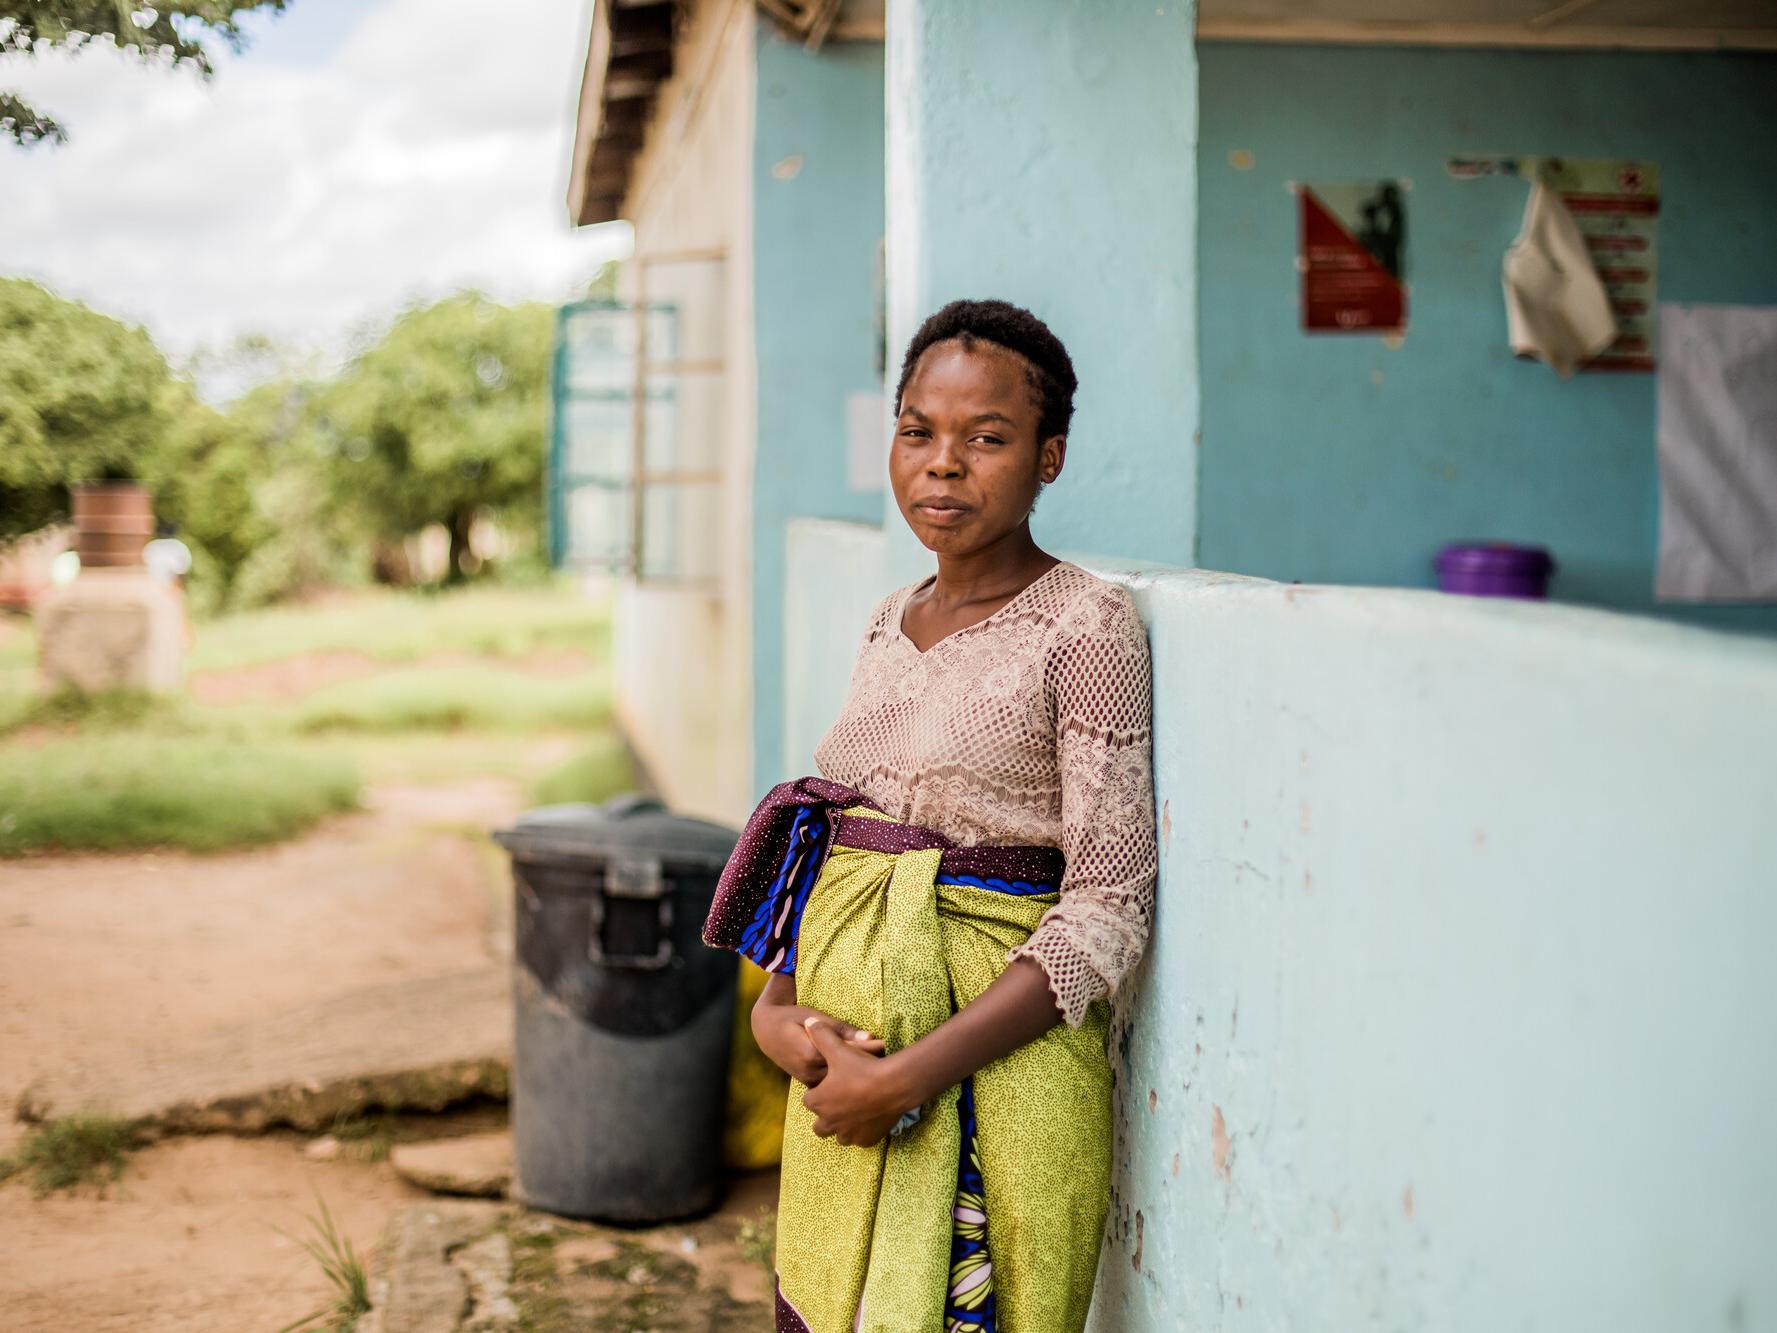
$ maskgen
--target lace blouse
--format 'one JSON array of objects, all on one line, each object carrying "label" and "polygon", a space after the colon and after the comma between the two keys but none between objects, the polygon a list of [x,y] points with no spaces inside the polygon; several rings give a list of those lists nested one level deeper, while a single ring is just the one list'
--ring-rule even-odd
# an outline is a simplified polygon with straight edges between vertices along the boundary
[{"label": "lace blouse", "polygon": [[1157,867],[1151,765],[1151,671],[1147,635],[1126,589],[1061,560],[986,619],[951,633],[922,654],[900,628],[907,599],[936,576],[897,589],[878,602],[859,647],[842,712],[815,749],[820,774],[861,791],[893,818],[935,828],[961,846],[1037,844],[1062,848],[1066,861],[1059,901],[1011,957],[1029,955],[1043,967],[1064,1020],[1077,1027],[1091,1001],[1115,990],[1144,950],[1151,921]]}]

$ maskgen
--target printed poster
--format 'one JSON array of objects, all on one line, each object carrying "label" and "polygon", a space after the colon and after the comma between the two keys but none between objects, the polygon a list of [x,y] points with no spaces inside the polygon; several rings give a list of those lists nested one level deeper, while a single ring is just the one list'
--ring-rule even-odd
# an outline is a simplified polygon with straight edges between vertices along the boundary
[{"label": "printed poster", "polygon": [[1454,176],[1515,175],[1531,181],[1540,177],[1562,198],[1583,236],[1618,319],[1619,336],[1612,346],[1581,366],[1582,370],[1650,371],[1655,369],[1657,276],[1657,224],[1660,206],[1658,164],[1650,161],[1519,156],[1451,159],[1448,167]]},{"label": "printed poster", "polygon": [[1583,369],[1649,371],[1655,367],[1655,311],[1657,268],[1656,230],[1659,208],[1657,163],[1599,159],[1543,159],[1539,166],[1548,185],[1559,192],[1584,237],[1618,319],[1618,341],[1587,363]]},{"label": "printed poster", "polygon": [[1305,331],[1371,334],[1401,334],[1406,327],[1405,245],[1406,241],[1405,182],[1393,179],[1355,183],[1297,184],[1300,219],[1298,267],[1301,274],[1302,323]]}]

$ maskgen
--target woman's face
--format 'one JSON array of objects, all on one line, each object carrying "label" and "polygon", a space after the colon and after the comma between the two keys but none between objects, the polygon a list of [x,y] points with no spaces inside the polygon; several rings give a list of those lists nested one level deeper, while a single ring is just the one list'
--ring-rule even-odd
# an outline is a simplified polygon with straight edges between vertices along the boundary
[{"label": "woman's face", "polygon": [[934,344],[921,355],[903,393],[890,460],[890,479],[899,510],[925,547],[944,555],[966,555],[984,548],[1021,525],[1028,516],[1040,484],[1059,475],[1065,453],[1064,436],[1038,441],[1040,410],[1024,359],[1011,351],[979,340],[969,349],[954,339]]}]

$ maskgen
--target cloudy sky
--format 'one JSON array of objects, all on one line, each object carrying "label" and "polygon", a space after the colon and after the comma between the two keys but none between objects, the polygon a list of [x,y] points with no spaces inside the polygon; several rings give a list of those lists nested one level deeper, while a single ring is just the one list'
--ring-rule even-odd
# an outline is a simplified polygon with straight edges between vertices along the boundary
[{"label": "cloudy sky", "polygon": [[502,298],[559,299],[630,244],[625,226],[570,229],[564,203],[572,114],[585,47],[588,0],[294,0],[284,16],[254,21],[252,43],[241,55],[221,54],[215,79],[140,64],[100,48],[74,58],[0,59],[0,88],[13,88],[66,125],[69,143],[21,150],[0,143],[0,274],[29,277],[126,321],[143,324],[174,359],[256,332],[309,348],[340,349],[354,330],[387,318],[405,304],[473,285]]}]

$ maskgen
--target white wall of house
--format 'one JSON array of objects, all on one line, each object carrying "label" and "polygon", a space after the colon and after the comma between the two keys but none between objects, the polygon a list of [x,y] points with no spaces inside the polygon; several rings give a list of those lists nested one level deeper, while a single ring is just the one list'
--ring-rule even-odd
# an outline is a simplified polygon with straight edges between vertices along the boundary
[{"label": "white wall of house", "polygon": [[724,480],[720,525],[718,583],[710,590],[623,583],[616,601],[614,657],[619,719],[668,802],[682,812],[738,823],[750,809],[751,482],[755,429],[752,317],[751,148],[753,139],[755,12],[751,0],[717,0],[694,6],[675,51],[675,74],[660,88],[646,143],[635,160],[623,213],[635,226],[635,255],[625,279],[633,284],[642,259],[710,248],[724,250],[724,383],[720,451]]}]

